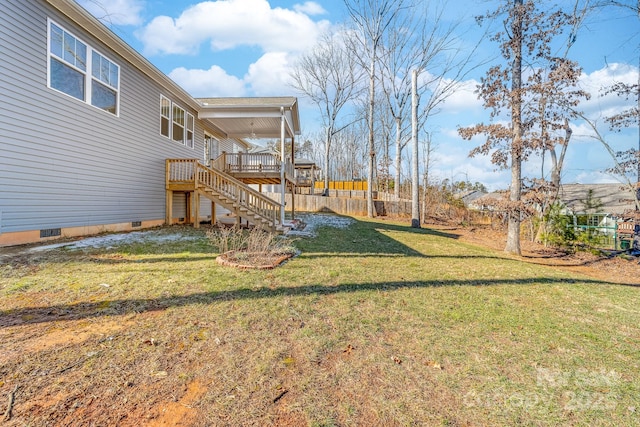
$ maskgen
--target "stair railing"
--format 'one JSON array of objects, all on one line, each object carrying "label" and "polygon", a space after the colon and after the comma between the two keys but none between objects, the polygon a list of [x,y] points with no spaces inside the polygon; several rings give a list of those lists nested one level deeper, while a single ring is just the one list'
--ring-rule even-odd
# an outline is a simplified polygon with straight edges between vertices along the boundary
[{"label": "stair railing", "polygon": [[167,183],[192,183],[196,191],[205,191],[209,190],[223,197],[255,214],[267,220],[275,228],[279,223],[281,205],[275,201],[227,174],[203,165],[196,159],[167,159]]}]

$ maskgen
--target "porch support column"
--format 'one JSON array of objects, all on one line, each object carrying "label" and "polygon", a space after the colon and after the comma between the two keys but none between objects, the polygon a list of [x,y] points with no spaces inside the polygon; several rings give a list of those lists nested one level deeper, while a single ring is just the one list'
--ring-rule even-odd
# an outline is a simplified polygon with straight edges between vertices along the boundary
[{"label": "porch support column", "polygon": [[280,110],[281,116],[281,166],[280,170],[281,174],[280,180],[281,194],[281,202],[280,221],[280,225],[283,226],[285,217],[285,190],[286,192],[285,183],[285,159],[286,161],[285,153],[285,116],[284,109],[282,106]]},{"label": "porch support column", "polygon": [[291,185],[291,214],[292,222],[295,218],[295,195],[296,189],[295,166],[295,137],[296,136],[292,135],[291,140],[291,162],[294,172],[294,180]]}]

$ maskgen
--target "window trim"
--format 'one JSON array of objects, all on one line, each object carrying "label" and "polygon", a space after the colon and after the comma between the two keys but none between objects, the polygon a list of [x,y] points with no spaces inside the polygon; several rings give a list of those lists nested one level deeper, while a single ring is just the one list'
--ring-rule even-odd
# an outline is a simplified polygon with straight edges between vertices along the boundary
[{"label": "window trim", "polygon": [[[120,117],[120,96],[121,66],[78,36],[73,32],[68,30],[65,26],[61,25],[49,17],[47,17],[47,87],[52,90],[89,105],[97,109],[116,117]],[[63,57],[59,56],[52,51],[52,26],[55,26],[71,36],[78,42],[82,43],[85,48],[85,64],[84,70],[69,62]],[[69,93],[63,91],[52,86],[52,72],[51,61],[55,60],[74,71],[79,73],[84,77],[83,97],[79,98]],[[117,84],[115,87],[93,76],[93,52],[107,60],[117,68],[116,76],[117,80]],[[93,104],[92,97],[93,84],[94,80],[99,84],[115,91],[115,113],[101,107]]]}]

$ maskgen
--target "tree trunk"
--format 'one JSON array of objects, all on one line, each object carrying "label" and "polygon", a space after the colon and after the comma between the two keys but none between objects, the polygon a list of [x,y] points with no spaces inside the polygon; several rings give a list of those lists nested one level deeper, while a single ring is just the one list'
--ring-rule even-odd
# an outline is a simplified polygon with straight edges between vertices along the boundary
[{"label": "tree trunk", "polygon": [[402,158],[401,151],[402,153],[401,138],[401,118],[396,116],[395,120],[396,128],[396,138],[395,171],[394,194],[398,199],[400,196],[400,189],[401,173],[402,163],[401,165]]},{"label": "tree trunk", "polygon": [[328,127],[326,131],[325,142],[325,148],[324,171],[324,188],[323,195],[328,195],[329,183],[329,163],[330,155],[331,133],[331,129]]},{"label": "tree trunk", "polygon": [[522,59],[523,31],[522,0],[514,0],[515,13],[512,28],[513,55],[511,105],[513,135],[511,149],[511,178],[510,199],[511,203],[508,212],[508,228],[505,252],[521,255],[520,238],[521,210],[520,204],[521,199],[522,153],[522,95],[521,91],[522,83]]},{"label": "tree trunk", "polygon": [[368,129],[368,148],[369,152],[368,159],[368,174],[367,179],[368,183],[367,190],[367,205],[368,217],[373,218],[374,216],[373,187],[374,178],[375,158],[374,129],[375,85],[376,43],[374,42],[372,58],[371,57],[370,69],[369,106]]}]

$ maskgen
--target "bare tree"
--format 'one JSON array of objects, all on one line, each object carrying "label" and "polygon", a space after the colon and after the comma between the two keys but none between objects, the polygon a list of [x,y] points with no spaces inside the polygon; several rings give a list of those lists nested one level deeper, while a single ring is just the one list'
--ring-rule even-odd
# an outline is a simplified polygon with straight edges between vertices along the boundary
[{"label": "bare tree", "polygon": [[329,167],[332,142],[333,137],[355,121],[353,120],[342,120],[341,114],[347,105],[357,97],[362,90],[359,84],[361,77],[361,69],[358,65],[355,57],[345,49],[344,36],[348,33],[340,32],[333,35],[325,34],[312,51],[302,56],[294,66],[291,74],[293,87],[306,96],[317,106],[320,111],[325,134],[324,145],[325,150],[323,168],[325,195],[328,190],[329,184]]},{"label": "bare tree", "polygon": [[395,179],[394,195],[399,198],[402,164],[402,152],[409,141],[409,111],[411,104],[411,71],[417,68],[424,68],[426,50],[422,43],[420,35],[424,35],[427,22],[423,16],[413,13],[406,19],[404,31],[391,31],[386,44],[380,46],[381,80],[381,86],[390,115],[394,123],[395,145]]},{"label": "bare tree", "polygon": [[363,61],[363,65],[368,71],[369,83],[368,106],[368,140],[367,144],[368,152],[368,171],[367,209],[369,218],[374,216],[373,193],[374,171],[376,167],[376,158],[374,127],[374,118],[376,98],[376,69],[379,58],[379,51],[384,39],[388,34],[394,23],[397,23],[406,18],[405,10],[410,7],[409,0],[345,0],[346,7],[355,27],[356,42],[352,51],[355,57],[359,58]]},{"label": "bare tree", "polygon": [[[436,107],[448,97],[464,75],[470,71],[470,61],[476,52],[476,47],[464,50],[460,48],[455,32],[458,28],[458,23],[447,23],[443,16],[447,3],[434,6],[432,2],[424,2],[422,8],[417,4],[411,9],[411,13],[403,22],[403,27],[396,31],[392,31],[380,51],[381,65],[381,86],[391,114],[395,123],[395,180],[400,182],[402,171],[402,154],[410,138],[411,75],[413,70],[419,72],[418,91],[419,99],[425,101],[419,117],[421,129],[429,115],[436,111]],[[395,195],[400,196],[396,189]],[[428,74],[421,74],[426,70]]]}]

